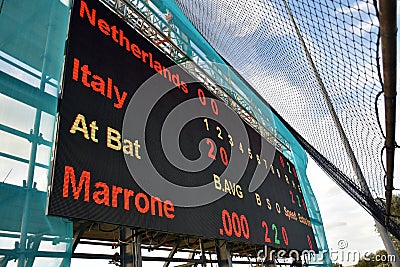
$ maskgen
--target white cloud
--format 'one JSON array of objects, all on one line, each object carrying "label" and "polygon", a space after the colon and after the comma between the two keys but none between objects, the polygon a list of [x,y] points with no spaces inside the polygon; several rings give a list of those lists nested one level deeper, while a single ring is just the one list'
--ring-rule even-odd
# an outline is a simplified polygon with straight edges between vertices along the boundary
[{"label": "white cloud", "polygon": [[259,0],[250,0],[246,1],[236,0],[220,0],[216,2],[212,1],[211,5],[215,6],[215,11],[212,11],[219,23],[223,24],[231,30],[234,36],[241,37],[250,35],[257,31],[261,24],[264,26],[268,27],[268,33],[277,36],[287,34],[287,31],[290,27],[290,22],[283,20],[280,24],[276,26],[276,18],[273,16],[265,16],[265,14],[277,14],[279,13],[273,3],[266,3]]},{"label": "white cloud", "polygon": [[357,23],[351,25],[347,24],[349,27],[346,29],[350,32],[359,36],[362,36],[364,32],[369,32],[373,26],[379,26],[379,19],[375,16],[370,16],[366,14],[375,14],[375,8],[372,3],[365,2],[359,3],[357,0],[352,6],[348,7],[344,7],[342,6],[335,10],[336,14],[340,13],[346,15],[349,20],[351,16],[351,22],[357,21]]},{"label": "white cloud", "polygon": [[341,6],[335,10],[335,14],[336,13],[350,14],[354,12],[358,12],[359,10],[368,11],[368,9],[374,8],[372,4],[370,3],[365,2],[359,3],[357,0],[352,6],[348,7]]}]

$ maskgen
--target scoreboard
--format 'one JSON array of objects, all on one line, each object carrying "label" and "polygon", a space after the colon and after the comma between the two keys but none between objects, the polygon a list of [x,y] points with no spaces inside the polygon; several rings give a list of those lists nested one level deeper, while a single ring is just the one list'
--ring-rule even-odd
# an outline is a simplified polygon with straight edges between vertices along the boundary
[{"label": "scoreboard", "polygon": [[52,181],[49,195],[48,214],[53,215],[177,233],[299,250],[317,249],[314,236],[300,184],[293,164],[224,103],[206,89],[203,85],[170,59],[155,46],[100,2],[93,0],[76,0],[73,7],[66,50],[63,82],[58,111],[58,126],[52,170]]}]

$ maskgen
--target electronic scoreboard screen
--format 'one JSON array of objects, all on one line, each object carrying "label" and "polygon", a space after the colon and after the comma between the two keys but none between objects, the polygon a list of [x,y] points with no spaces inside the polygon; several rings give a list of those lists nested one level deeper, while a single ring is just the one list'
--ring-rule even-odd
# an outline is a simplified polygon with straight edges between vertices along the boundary
[{"label": "electronic scoreboard screen", "polygon": [[100,2],[92,0],[76,0],[72,11],[66,51],[62,92],[60,96],[57,136],[52,171],[52,182],[49,195],[48,214],[53,215],[177,233],[299,250],[317,249],[307,209],[294,165],[227,106],[156,47]]}]

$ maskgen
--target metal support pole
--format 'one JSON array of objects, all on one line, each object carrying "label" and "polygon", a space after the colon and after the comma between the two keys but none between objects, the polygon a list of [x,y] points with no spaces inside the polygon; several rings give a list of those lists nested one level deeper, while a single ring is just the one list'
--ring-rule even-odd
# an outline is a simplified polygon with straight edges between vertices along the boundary
[{"label": "metal support pole", "polygon": [[385,1],[379,1],[380,13],[381,38],[382,44],[383,77],[384,83],[383,88],[384,92],[385,114],[386,138],[385,142],[386,152],[386,171],[387,179],[385,191],[386,203],[386,213],[385,224],[388,225],[391,212],[392,191],[394,190],[393,183],[394,165],[395,147],[396,101],[397,91],[396,93],[397,55],[396,48],[397,44],[396,40],[397,36],[397,17],[396,13],[397,9],[397,4],[396,0],[387,0]]},{"label": "metal support pole", "polygon": [[40,108],[36,110],[34,128],[32,132],[32,141],[28,172],[28,179],[26,185],[25,191],[26,191],[22,217],[21,222],[21,230],[20,243],[19,241],[20,246],[18,263],[18,267],[24,267],[26,262],[27,242],[27,237],[29,221],[30,213],[31,195],[31,191],[33,188],[34,169],[35,167],[36,158],[38,142],[41,112]]},{"label": "metal support pole", "polygon": [[[41,116],[42,112],[41,107],[36,107],[35,121],[33,129],[31,132],[32,142],[29,163],[27,181],[25,191],[26,189],[26,194],[25,199],[21,221],[21,234],[19,243],[20,245],[19,252],[20,254],[18,260],[18,267],[24,267],[26,263],[27,243],[27,237],[30,213],[31,195],[31,191],[33,187],[34,174],[35,168],[36,158],[38,145],[40,144],[40,134],[39,132]],[[52,29],[52,25],[54,20],[54,2],[53,0],[50,9],[50,15],[48,23],[48,28],[46,42],[43,56],[42,71],[40,85],[39,90],[44,92],[45,86],[47,79],[46,71],[48,58],[49,43],[51,36]]]},{"label": "metal support pole", "polygon": [[205,253],[204,244],[202,239],[199,239],[200,250],[201,252],[201,257],[200,255],[201,260],[202,264],[201,262],[202,267],[206,267],[207,263],[206,265],[206,260]]},{"label": "metal support pole", "polygon": [[134,267],[142,267],[142,257],[141,250],[142,238],[141,234],[137,233],[140,231],[138,230],[134,230],[132,231],[133,241],[133,251],[134,263]]},{"label": "metal support pole", "polygon": [[27,260],[25,266],[28,267],[32,267],[35,260],[35,255],[38,250],[40,246],[42,236],[38,236],[36,237],[32,237],[31,240],[28,241],[28,245],[31,252],[34,252],[33,255],[27,257]]},{"label": "metal support pole", "polygon": [[123,267],[136,267],[134,263],[135,261],[134,246],[132,242],[128,242],[129,240],[132,236],[132,230],[128,228],[124,227],[123,226],[120,230],[120,245],[121,265]]},{"label": "metal support pole", "polygon": [[77,231],[74,234],[72,246],[72,253],[74,253],[77,246],[81,238],[85,232],[88,227],[89,227],[91,223],[86,222],[82,222],[79,227]]},{"label": "metal support pole", "polygon": [[216,240],[216,248],[218,264],[219,267],[232,267],[232,259],[231,257],[229,248],[227,246],[227,242],[222,240]]},{"label": "metal support pole", "polygon": [[[173,258],[177,251],[180,243],[181,241],[181,240],[179,237],[175,242],[175,244],[173,248],[171,250],[168,256],[169,260],[171,258]],[[170,261],[166,261],[163,266],[164,267],[169,267],[170,263]]]},{"label": "metal support pole", "polygon": [[[311,55],[309,51],[299,30],[287,3],[286,0],[282,0],[285,6],[285,8],[289,16],[298,38],[301,44],[307,59],[317,81],[326,105],[337,129],[342,142],[345,148],[346,153],[350,160],[354,172],[362,189],[367,196],[372,196],[370,191],[357,160],[355,155],[347,138],[338,116],[331,101],[327,91],[323,82],[314,63]],[[395,250],[392,242],[386,229],[375,219],[376,226],[380,234],[386,249],[389,254],[395,255],[397,261],[392,263],[392,267],[400,267],[399,258]]]}]

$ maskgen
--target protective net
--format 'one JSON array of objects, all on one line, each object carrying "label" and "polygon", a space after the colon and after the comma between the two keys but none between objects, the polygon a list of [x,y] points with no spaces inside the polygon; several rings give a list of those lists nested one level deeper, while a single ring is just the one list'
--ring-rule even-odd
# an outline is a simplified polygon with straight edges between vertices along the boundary
[{"label": "protective net", "polygon": [[[174,0],[192,23],[210,44],[278,113],[292,130],[295,136],[311,156],[339,185],[371,213],[379,222],[384,223],[385,213],[382,200],[385,189],[385,172],[382,162],[382,153],[384,145],[384,137],[377,110],[383,105],[383,99],[379,98],[383,87],[380,73],[379,58],[379,21],[376,1],[310,1],[222,0],[218,1],[208,0],[197,1],[185,0]],[[400,238],[399,226],[392,221],[389,225],[389,230]]]}]

